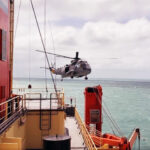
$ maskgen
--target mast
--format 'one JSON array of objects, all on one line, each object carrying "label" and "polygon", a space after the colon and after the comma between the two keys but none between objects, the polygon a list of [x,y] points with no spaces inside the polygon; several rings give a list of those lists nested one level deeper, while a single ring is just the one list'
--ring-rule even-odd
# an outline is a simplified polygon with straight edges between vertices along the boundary
[{"label": "mast", "polygon": [[13,43],[14,39],[14,0],[10,0],[10,73],[9,71],[10,75],[10,81],[9,79],[10,83],[10,91],[9,89],[10,93],[10,97],[12,93],[13,81],[13,53],[14,41]]}]

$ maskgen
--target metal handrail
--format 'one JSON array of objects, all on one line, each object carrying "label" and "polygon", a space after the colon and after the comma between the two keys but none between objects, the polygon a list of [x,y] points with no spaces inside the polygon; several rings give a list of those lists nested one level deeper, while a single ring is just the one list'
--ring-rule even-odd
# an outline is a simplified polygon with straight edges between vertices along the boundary
[{"label": "metal handrail", "polygon": [[20,98],[20,96],[16,96],[12,98],[7,100],[7,101],[0,103],[0,106],[5,104],[16,99],[16,98]]},{"label": "metal handrail", "polygon": [[[38,110],[45,109],[51,109],[47,107],[49,105],[42,105],[45,103],[41,103],[41,107],[40,108],[40,102],[44,102],[44,101],[46,102],[47,101],[53,104],[52,106],[53,109],[64,108],[64,94],[63,90],[57,93],[57,96],[56,93],[52,92],[48,92],[46,95],[46,96],[47,97],[43,97],[43,95],[45,96],[45,93],[41,92],[35,92],[33,88],[33,91],[31,88],[31,91],[24,94],[25,95],[24,98],[25,99],[27,104],[27,109],[40,109]],[[36,105],[35,107],[33,104],[33,108],[29,107],[31,108],[28,107],[30,105],[31,107],[33,103],[36,103]],[[50,97],[48,96],[49,94],[50,96]],[[39,106],[37,106],[38,105],[39,103]]]},{"label": "metal handrail", "polygon": [[[80,131],[85,142],[85,144],[88,150],[118,150],[120,149],[116,147],[114,148],[106,148],[105,146],[105,149],[102,145],[102,147],[96,147],[96,146],[93,140],[92,139],[90,134],[87,128],[87,127],[83,122],[77,110],[75,108],[75,117],[78,123],[80,130]],[[101,136],[101,134],[99,131],[98,136]],[[100,142],[99,140],[98,142]]]},{"label": "metal handrail", "polygon": [[[47,93],[46,89],[44,88],[31,88],[33,89],[25,88],[13,88],[13,93],[17,93],[19,95],[23,93],[26,93],[31,92],[29,93],[36,92],[40,92],[45,93],[43,92]],[[48,88],[48,93],[50,93],[55,90],[52,88]],[[63,88],[58,88],[57,92],[59,92],[63,91]]]},{"label": "metal handrail", "polygon": [[24,101],[23,96],[18,95],[16,96],[15,96],[9,99],[4,102],[0,103],[0,124],[2,124],[6,122],[8,118],[9,118],[14,114],[17,112],[21,111],[21,110],[25,109]]},{"label": "metal handrail", "polygon": [[89,150],[97,150],[97,146],[96,148],[95,144],[92,139],[84,123],[83,123],[81,118],[79,114],[75,108],[75,117],[77,121],[82,135],[86,145],[88,149]]}]

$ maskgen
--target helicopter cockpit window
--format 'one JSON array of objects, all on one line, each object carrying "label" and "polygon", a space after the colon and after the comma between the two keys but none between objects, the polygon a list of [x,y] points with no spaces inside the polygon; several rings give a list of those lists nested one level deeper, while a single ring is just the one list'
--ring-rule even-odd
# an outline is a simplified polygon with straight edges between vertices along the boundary
[{"label": "helicopter cockpit window", "polygon": [[77,64],[76,67],[79,68],[80,68],[80,64]]},{"label": "helicopter cockpit window", "polygon": [[69,65],[66,65],[65,70],[65,72],[68,72],[69,70]]},{"label": "helicopter cockpit window", "polygon": [[76,61],[72,61],[72,65],[75,65],[77,62]]}]

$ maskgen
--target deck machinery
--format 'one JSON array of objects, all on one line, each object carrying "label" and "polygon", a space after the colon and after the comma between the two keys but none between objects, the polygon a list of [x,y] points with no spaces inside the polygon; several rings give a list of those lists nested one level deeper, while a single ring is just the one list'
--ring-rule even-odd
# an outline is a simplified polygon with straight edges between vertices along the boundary
[{"label": "deck machinery", "polygon": [[[102,88],[99,84],[99,86],[93,87],[88,87],[86,88],[84,93],[85,95],[85,122],[87,126],[90,133],[92,139],[97,147],[102,147],[107,149],[113,148],[111,149],[126,150],[132,150],[133,145],[137,138],[137,136],[140,140],[140,131],[137,127],[137,129],[134,129],[133,133],[132,133],[130,138],[128,139],[125,137],[120,137],[113,134],[108,133],[102,134]],[[91,126],[94,126],[94,128],[91,129]]]}]

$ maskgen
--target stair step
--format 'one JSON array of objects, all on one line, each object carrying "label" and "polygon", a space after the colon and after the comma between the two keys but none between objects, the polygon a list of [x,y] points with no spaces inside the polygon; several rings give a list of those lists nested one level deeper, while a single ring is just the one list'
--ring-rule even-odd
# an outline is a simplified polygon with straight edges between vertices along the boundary
[{"label": "stair step", "polygon": [[48,130],[43,130],[42,133],[44,132],[48,133],[50,131]]},{"label": "stair step", "polygon": [[49,121],[49,119],[40,119],[43,121]]},{"label": "stair step", "polygon": [[41,129],[44,130],[48,130],[50,128],[47,126],[42,126]]},{"label": "stair step", "polygon": [[50,120],[49,119],[51,118],[49,117],[41,116],[41,120],[44,119]]},{"label": "stair step", "polygon": [[42,128],[44,126],[49,126],[49,124],[42,124]]}]

